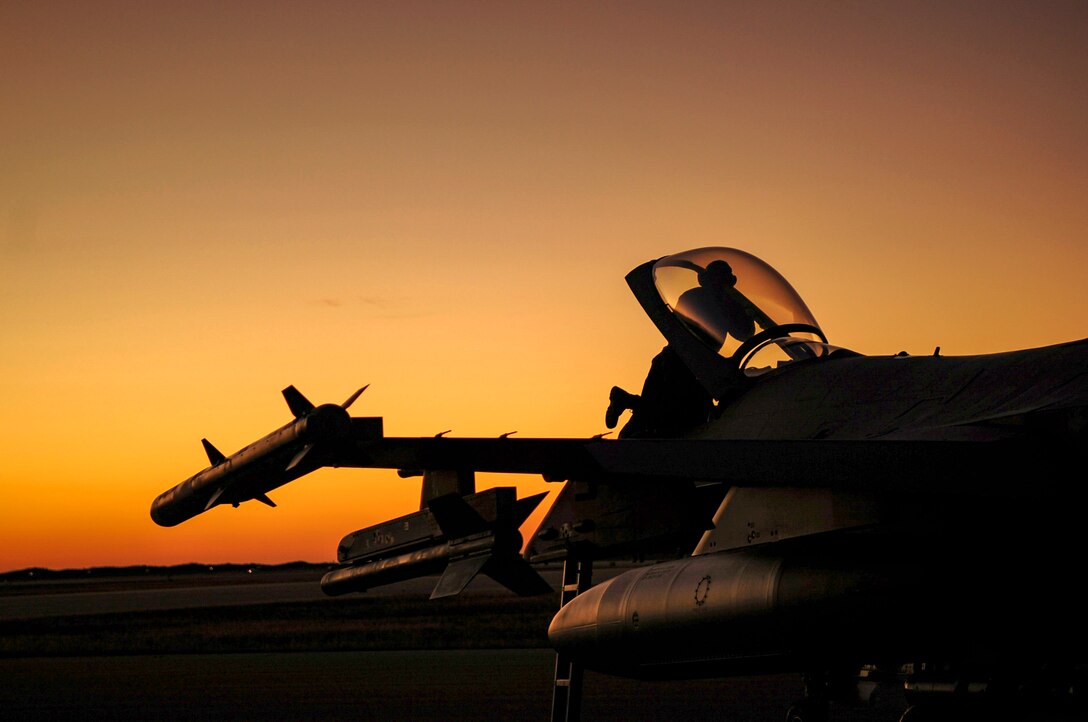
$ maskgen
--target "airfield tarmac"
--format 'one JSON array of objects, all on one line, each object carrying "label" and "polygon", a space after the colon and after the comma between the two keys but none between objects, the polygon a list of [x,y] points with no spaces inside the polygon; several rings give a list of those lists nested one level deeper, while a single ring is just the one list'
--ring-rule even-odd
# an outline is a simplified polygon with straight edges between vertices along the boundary
[{"label": "airfield tarmac", "polygon": [[[488,580],[475,581],[462,600],[446,606],[425,600],[435,579],[417,580],[346,600],[323,597],[313,572],[287,572],[231,578],[144,579],[88,584],[72,582],[43,585],[38,595],[30,584],[0,584],[0,709],[5,720],[70,719],[164,719],[545,720],[549,717],[554,653],[543,644],[539,622],[550,614],[548,600],[527,603],[506,595]],[[787,704],[801,694],[800,680],[793,675],[644,683],[587,673],[583,709],[585,722],[621,720],[730,720],[734,722],[766,722],[782,720]],[[897,720],[897,710],[842,709],[834,711],[833,720]],[[461,648],[381,648],[414,645],[413,633],[427,641]],[[519,628],[511,620],[528,615],[533,629]],[[396,616],[378,617],[387,608],[397,609]],[[346,615],[364,617],[355,628]],[[620,570],[600,570],[599,580]],[[510,621],[500,615],[512,608]]]},{"label": "airfield tarmac", "polygon": [[[34,658],[0,660],[0,705],[4,719],[44,719],[193,720],[224,719],[283,720],[548,720],[554,655],[546,649],[414,651]],[[641,685],[598,675],[588,675],[583,708],[584,720],[731,720],[735,722],[780,720],[783,715],[782,701],[799,690],[791,677],[745,678],[738,680]]]}]

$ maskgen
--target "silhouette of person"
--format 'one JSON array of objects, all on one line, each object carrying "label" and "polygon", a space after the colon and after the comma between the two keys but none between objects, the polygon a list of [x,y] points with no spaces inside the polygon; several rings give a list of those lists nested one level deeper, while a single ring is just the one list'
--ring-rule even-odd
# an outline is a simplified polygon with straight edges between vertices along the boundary
[{"label": "silhouette of person", "polygon": [[[633,412],[630,420],[620,432],[619,437],[663,437],[676,436],[706,423],[714,405],[713,399],[680,357],[667,345],[652,361],[640,395],[631,394],[618,386],[612,388],[605,420],[608,428],[615,428],[622,412],[629,409]],[[770,319],[735,288],[737,280],[730,265],[725,260],[716,260],[697,270],[699,284],[680,295],[674,310],[678,318],[709,347],[717,351],[722,349],[728,335],[742,342],[754,335],[757,321],[766,326]]]},{"label": "silhouette of person", "polygon": [[620,432],[619,437],[671,437],[705,424],[713,407],[713,399],[673,350],[667,345],[652,361],[640,395],[631,394],[617,386],[612,388],[606,418],[607,428],[615,428],[622,412],[629,409],[633,412],[631,418]]},{"label": "silhouette of person", "polygon": [[742,342],[755,334],[755,319],[763,314],[735,288],[737,280],[730,265],[725,260],[716,260],[698,272],[698,285],[683,293],[676,303],[675,312],[690,330],[714,350],[721,350],[728,335]]}]

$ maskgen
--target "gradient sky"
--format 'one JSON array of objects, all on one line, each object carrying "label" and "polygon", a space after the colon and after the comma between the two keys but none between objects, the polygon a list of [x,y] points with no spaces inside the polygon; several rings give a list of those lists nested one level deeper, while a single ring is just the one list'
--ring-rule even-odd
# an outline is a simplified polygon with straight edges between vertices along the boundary
[{"label": "gradient sky", "polygon": [[[755,253],[792,281],[834,343],[867,353],[973,354],[1044,345],[1088,336],[1088,42],[1088,5],[1078,2],[691,2],[685,3],[7,2],[0,10],[0,568],[331,559],[342,534],[416,508],[419,485],[388,471],[324,470],[273,493],[280,507],[220,508],[173,529],[158,529],[147,516],[153,496],[206,466],[202,435],[229,454],[289,420],[279,389],[293,383],[316,403],[341,401],[361,384],[372,383],[352,413],[384,416],[387,434],[586,436],[602,431],[608,389],[615,383],[636,390],[662,341],[627,289],[622,276],[640,262],[692,247],[726,244]],[[549,487],[537,478],[480,477],[480,487],[517,480],[524,493]]]}]

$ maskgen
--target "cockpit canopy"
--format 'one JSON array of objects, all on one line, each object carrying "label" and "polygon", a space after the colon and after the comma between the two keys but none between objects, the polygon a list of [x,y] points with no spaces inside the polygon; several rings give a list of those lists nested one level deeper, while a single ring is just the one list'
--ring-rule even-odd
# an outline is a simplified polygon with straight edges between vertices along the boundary
[{"label": "cockpit canopy", "polygon": [[789,283],[769,265],[752,255],[736,249],[711,247],[693,250],[665,257],[653,264],[652,275],[657,292],[667,308],[703,345],[729,360],[748,375],[756,375],[793,361],[827,355],[832,349],[809,309]]}]

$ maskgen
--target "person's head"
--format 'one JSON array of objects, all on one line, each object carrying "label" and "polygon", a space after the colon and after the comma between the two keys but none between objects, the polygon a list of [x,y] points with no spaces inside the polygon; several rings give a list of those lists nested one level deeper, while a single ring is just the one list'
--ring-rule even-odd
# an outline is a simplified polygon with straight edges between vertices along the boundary
[{"label": "person's head", "polygon": [[724,287],[731,287],[735,286],[737,279],[732,270],[731,266],[725,260],[715,260],[699,273],[699,281],[700,285],[707,288]]}]

